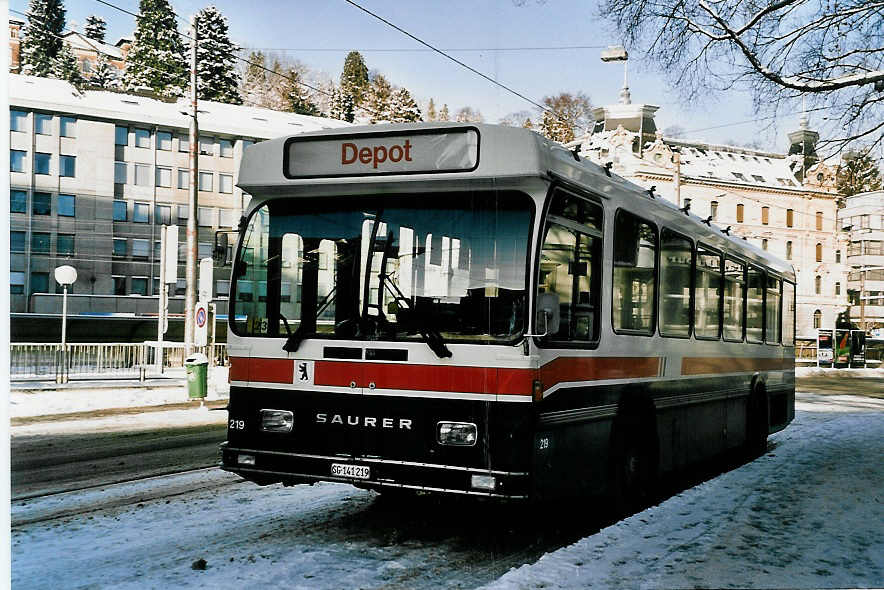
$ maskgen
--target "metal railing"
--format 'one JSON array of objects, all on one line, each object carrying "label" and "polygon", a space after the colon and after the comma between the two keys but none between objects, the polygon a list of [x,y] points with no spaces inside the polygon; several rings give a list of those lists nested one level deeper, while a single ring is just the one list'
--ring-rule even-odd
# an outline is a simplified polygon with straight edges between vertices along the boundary
[{"label": "metal railing", "polygon": [[[143,380],[148,377],[161,376],[164,369],[184,367],[185,351],[184,343],[163,343],[162,354],[162,368],[159,363],[157,343],[80,343],[68,344],[64,347],[60,344],[30,343],[10,343],[10,380],[53,380],[58,383],[64,383],[71,379],[133,378]],[[227,362],[226,344],[216,344],[212,346],[195,347],[193,352],[199,352],[209,357],[211,366],[225,366]]]}]

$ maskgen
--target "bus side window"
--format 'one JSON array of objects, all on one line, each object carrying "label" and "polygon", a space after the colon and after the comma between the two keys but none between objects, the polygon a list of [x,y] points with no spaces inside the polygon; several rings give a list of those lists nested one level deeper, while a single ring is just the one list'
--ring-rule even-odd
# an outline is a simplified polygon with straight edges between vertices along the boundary
[{"label": "bus side window", "polygon": [[661,293],[659,307],[661,335],[669,337],[690,337],[691,279],[693,263],[693,246],[690,240],[664,227],[661,233],[661,264],[660,273]]},{"label": "bus side window", "polygon": [[615,331],[650,335],[654,334],[654,319],[655,283],[657,267],[657,231],[655,226],[621,209],[616,214],[614,234],[612,323]]},{"label": "bus side window", "polygon": [[561,341],[590,342],[597,340],[599,309],[598,301],[601,254],[601,229],[602,211],[600,207],[590,202],[559,190],[553,197],[546,225],[539,272],[538,293],[553,293],[558,297],[560,312],[559,330],[546,336],[549,341]]},{"label": "bus side window", "polygon": [[765,276],[762,270],[754,267],[750,266],[748,276],[746,314],[747,342],[759,343],[763,342],[764,318],[764,304]]},{"label": "bus side window", "polygon": [[776,344],[780,343],[781,337],[781,326],[780,322],[781,302],[781,280],[775,277],[767,276],[766,310],[765,314],[766,322],[765,341],[770,344]]},{"label": "bus side window", "polygon": [[696,280],[695,335],[699,338],[719,339],[720,333],[722,278],[721,270],[722,264],[722,255],[701,244],[697,247]]},{"label": "bus side window", "polygon": [[746,277],[746,265],[728,257],[725,262],[724,314],[724,339],[732,341],[743,341],[744,318],[743,311]]},{"label": "bus side window", "polygon": [[784,345],[790,346],[794,346],[795,316],[795,285],[787,281],[783,281],[783,316],[782,320],[783,332],[783,336],[782,340]]}]

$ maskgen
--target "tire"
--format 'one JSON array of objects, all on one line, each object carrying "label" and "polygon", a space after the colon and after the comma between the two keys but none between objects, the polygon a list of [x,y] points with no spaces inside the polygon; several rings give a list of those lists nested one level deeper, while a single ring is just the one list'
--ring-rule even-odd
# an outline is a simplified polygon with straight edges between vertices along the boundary
[{"label": "tire", "polygon": [[655,442],[656,435],[652,431],[649,420],[641,421],[635,418],[627,418],[615,422],[612,434],[611,452],[609,458],[609,494],[618,514],[631,514],[641,509],[652,498],[657,478],[657,454]]},{"label": "tire", "polygon": [[745,452],[750,461],[766,453],[769,426],[768,421],[768,404],[767,395],[763,385],[759,384],[750,396],[747,406]]}]

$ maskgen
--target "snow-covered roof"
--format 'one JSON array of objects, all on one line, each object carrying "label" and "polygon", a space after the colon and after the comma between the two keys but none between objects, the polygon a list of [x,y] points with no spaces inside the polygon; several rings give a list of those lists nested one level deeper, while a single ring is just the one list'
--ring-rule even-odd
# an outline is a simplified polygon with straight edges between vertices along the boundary
[{"label": "snow-covered roof", "polygon": [[[9,104],[11,108],[18,107],[28,108],[165,127],[185,129],[189,127],[188,109],[190,104],[166,102],[152,98],[108,91],[88,90],[80,93],[66,81],[9,73]],[[216,133],[267,139],[296,133],[350,126],[346,122],[328,118],[301,115],[254,107],[233,105],[208,101],[199,101],[199,127],[201,133]]]},{"label": "snow-covered roof", "polygon": [[89,38],[78,32],[70,32],[63,36],[64,42],[73,48],[88,51],[92,51],[103,54],[113,59],[122,60],[124,57],[121,49],[115,46],[100,42],[94,39]]},{"label": "snow-covered roof", "polygon": [[[722,146],[709,147],[698,144],[691,145],[686,142],[678,142],[681,154],[681,173],[685,176],[708,178],[719,180],[782,188],[787,187],[797,188],[800,184],[796,179],[794,173],[790,167],[790,161],[785,155],[763,154],[756,154],[737,149],[729,149]],[[673,146],[676,142],[666,142]]]}]

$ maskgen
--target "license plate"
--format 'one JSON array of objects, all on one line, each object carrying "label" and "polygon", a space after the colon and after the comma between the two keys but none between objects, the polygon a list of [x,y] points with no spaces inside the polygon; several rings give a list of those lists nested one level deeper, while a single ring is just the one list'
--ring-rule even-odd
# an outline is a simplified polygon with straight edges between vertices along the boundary
[{"label": "license plate", "polygon": [[349,464],[343,464],[333,463],[331,466],[331,475],[339,477],[343,477],[359,479],[369,479],[370,475],[370,469],[368,466],[364,466]]}]

